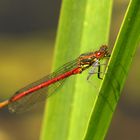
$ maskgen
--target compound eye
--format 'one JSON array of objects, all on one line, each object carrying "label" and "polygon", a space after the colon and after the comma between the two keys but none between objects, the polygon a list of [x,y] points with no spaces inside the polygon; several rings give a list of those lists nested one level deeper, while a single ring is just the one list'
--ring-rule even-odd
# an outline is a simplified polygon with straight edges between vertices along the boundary
[{"label": "compound eye", "polygon": [[102,54],[99,52],[98,51],[97,56],[100,56]]}]

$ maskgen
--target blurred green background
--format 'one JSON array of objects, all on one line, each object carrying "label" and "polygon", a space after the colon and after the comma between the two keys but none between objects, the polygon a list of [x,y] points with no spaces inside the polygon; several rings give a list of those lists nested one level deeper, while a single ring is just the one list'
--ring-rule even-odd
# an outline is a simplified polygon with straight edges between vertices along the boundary
[{"label": "blurred green background", "polygon": [[[0,102],[8,98],[19,89],[32,82],[39,79],[49,73],[51,70],[53,60],[53,56],[56,33],[61,3],[61,1],[47,0],[48,1],[40,0],[16,0],[12,1],[8,0],[1,0],[0,3]],[[140,68],[139,64],[140,56],[140,47],[136,54],[126,83],[123,91],[122,96],[114,116],[113,115],[113,120],[106,139],[109,140],[136,140],[140,139],[139,131],[140,129],[140,93],[139,95],[140,87],[139,85],[140,81],[140,76],[139,72]],[[20,114],[10,114],[6,108],[0,110],[0,140],[39,140],[39,137],[41,129],[41,125],[43,117],[43,110],[44,108],[43,104],[37,104],[36,108],[26,113]],[[114,43],[122,21],[126,9],[128,5],[129,0],[115,0],[114,2],[110,35],[109,47],[110,45],[112,48]]]}]

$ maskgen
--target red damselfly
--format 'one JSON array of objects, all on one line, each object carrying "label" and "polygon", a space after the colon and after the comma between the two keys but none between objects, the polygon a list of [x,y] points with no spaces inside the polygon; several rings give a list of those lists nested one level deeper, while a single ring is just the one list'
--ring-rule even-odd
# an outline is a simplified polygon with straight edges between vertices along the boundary
[{"label": "red damselfly", "polygon": [[[66,78],[72,75],[79,74],[80,74],[85,70],[90,67],[92,67],[92,68],[89,73],[88,79],[92,74],[97,73],[99,79],[101,79],[100,74],[100,60],[106,57],[109,57],[110,55],[108,51],[108,47],[106,45],[102,45],[98,51],[90,52],[82,54],[76,59],[63,65],[63,66],[59,68],[54,72],[39,80],[17,91],[11,98],[0,103],[0,108],[2,108],[7,105],[8,105],[9,110],[12,112],[22,112],[29,109],[31,106],[40,101],[44,100],[48,97],[54,93],[54,91],[60,87]],[[95,68],[98,68],[98,72],[95,72]]]}]

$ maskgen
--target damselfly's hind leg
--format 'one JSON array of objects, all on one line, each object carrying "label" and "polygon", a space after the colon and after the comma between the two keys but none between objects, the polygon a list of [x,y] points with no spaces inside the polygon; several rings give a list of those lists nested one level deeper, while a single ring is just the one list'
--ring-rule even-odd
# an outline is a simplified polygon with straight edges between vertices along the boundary
[{"label": "damselfly's hind leg", "polygon": [[98,73],[95,71],[96,69],[99,65],[99,60],[96,60],[93,64],[91,70],[90,68],[89,74],[87,78],[88,81],[89,79],[92,75]]}]

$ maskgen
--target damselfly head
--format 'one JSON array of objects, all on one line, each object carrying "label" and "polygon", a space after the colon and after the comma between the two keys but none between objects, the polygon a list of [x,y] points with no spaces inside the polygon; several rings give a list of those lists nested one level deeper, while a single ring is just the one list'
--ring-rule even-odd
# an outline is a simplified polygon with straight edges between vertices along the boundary
[{"label": "damselfly head", "polygon": [[110,54],[108,50],[108,46],[106,45],[102,45],[99,50],[95,52],[95,55],[97,59],[103,59],[105,57],[110,57]]}]

